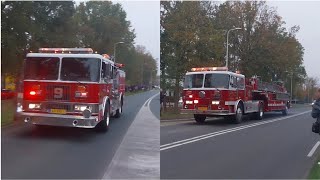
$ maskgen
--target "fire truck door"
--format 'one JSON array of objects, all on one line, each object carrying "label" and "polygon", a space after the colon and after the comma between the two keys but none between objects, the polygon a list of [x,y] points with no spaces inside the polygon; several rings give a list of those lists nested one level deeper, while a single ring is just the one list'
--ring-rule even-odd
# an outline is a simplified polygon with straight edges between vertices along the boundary
[{"label": "fire truck door", "polygon": [[113,67],[113,76],[112,95],[113,99],[112,102],[113,106],[112,106],[114,110],[118,109],[119,104],[120,106],[119,99],[120,95],[119,88],[119,77],[120,77],[119,73],[115,67]]}]

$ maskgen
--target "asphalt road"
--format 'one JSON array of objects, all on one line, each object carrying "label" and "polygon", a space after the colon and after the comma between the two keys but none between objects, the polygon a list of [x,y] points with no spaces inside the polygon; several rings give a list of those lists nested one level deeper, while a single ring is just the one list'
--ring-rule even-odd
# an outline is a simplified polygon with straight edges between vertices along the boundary
[{"label": "asphalt road", "polygon": [[200,125],[190,120],[178,121],[165,121],[161,122],[161,178],[169,179],[174,178],[185,179],[189,178],[194,179],[202,179],[206,178],[215,179],[234,178],[238,179],[242,178],[247,179],[278,179],[287,178],[291,179],[306,178],[309,170],[315,161],[319,151],[319,147],[311,157],[307,156],[315,145],[319,140],[320,136],[311,132],[311,125],[314,121],[309,114],[310,107],[291,109],[288,116],[282,116],[281,113],[267,113],[263,120],[247,120],[241,124],[236,124],[220,119],[212,120],[208,121],[204,124]]},{"label": "asphalt road", "polygon": [[[124,112],[120,119],[111,119],[110,124],[110,130],[106,133],[97,133],[91,129],[66,128],[52,127],[37,129],[31,125],[19,123],[7,128],[2,128],[1,144],[2,148],[1,155],[1,166],[2,178],[27,179],[97,179],[102,178],[107,168],[129,127],[135,118],[136,115],[146,100],[155,94],[159,93],[159,91],[154,90],[147,92],[125,97]],[[151,103],[152,104],[158,101],[156,97]],[[151,106],[151,110],[155,111],[156,106]]]}]

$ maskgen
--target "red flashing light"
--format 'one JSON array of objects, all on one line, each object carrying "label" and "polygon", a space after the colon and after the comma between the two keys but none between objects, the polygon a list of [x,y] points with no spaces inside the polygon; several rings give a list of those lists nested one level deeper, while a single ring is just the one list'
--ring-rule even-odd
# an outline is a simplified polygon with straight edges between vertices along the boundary
[{"label": "red flashing light", "polygon": [[124,64],[116,63],[115,62],[115,66],[117,66],[119,68],[123,68],[124,66]]},{"label": "red flashing light", "polygon": [[34,91],[30,91],[30,93],[28,94],[32,95],[36,95],[36,92]]}]

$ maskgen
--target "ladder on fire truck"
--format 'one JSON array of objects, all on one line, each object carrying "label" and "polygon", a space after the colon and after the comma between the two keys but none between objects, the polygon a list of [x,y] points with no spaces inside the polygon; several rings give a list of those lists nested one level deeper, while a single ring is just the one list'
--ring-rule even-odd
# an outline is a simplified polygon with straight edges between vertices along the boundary
[{"label": "ladder on fire truck", "polygon": [[284,86],[282,81],[277,81],[269,83],[268,82],[264,82],[258,77],[256,76],[252,78],[256,78],[257,80],[256,90],[260,92],[263,92],[272,93],[276,95],[276,99],[279,100],[287,100],[291,99],[288,97],[290,97]]}]

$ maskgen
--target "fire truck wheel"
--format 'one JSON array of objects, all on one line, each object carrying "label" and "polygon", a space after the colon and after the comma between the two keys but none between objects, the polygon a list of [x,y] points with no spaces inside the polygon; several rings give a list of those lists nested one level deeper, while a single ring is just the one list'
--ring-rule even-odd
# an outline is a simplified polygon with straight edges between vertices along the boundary
[{"label": "fire truck wheel", "polygon": [[287,114],[288,116],[288,107],[286,105],[284,110],[282,110],[282,114],[286,116]]},{"label": "fire truck wheel", "polygon": [[121,103],[119,109],[116,110],[116,113],[114,117],[117,118],[119,118],[121,116],[123,109],[123,98],[121,98]]},{"label": "fire truck wheel", "polygon": [[195,121],[198,123],[204,123],[206,118],[206,116],[204,115],[194,114]]},{"label": "fire truck wheel", "polygon": [[239,103],[237,107],[236,114],[234,120],[235,123],[238,124],[242,122],[243,116],[243,108],[242,104]]},{"label": "fire truck wheel", "polygon": [[99,132],[104,132],[108,131],[110,118],[110,110],[109,105],[107,102],[105,109],[104,115],[104,119],[96,126],[96,130]]},{"label": "fire truck wheel", "polygon": [[264,113],[263,108],[263,104],[259,104],[258,112],[254,113],[254,118],[258,120],[262,120]]}]

